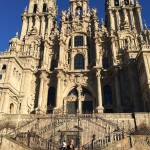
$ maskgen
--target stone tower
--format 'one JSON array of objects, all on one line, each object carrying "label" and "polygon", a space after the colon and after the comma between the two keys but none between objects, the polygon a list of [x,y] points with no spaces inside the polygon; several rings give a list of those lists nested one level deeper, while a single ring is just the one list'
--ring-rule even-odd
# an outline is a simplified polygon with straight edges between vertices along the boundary
[{"label": "stone tower", "polygon": [[51,61],[56,53],[55,51],[57,46],[54,42],[56,37],[58,36],[58,29],[56,23],[57,11],[56,0],[45,0],[47,1],[39,0],[30,0],[28,11],[26,8],[22,16],[22,27],[20,39],[19,40],[18,33],[10,42],[10,46],[8,51],[2,55],[1,63],[4,67],[3,66],[2,78],[1,83],[4,83],[1,89],[1,106],[0,111],[6,113],[20,113],[25,114],[30,113],[36,109],[34,108],[39,108],[44,111],[47,104],[43,100],[47,94],[48,90],[48,81],[47,74],[51,65]]}]

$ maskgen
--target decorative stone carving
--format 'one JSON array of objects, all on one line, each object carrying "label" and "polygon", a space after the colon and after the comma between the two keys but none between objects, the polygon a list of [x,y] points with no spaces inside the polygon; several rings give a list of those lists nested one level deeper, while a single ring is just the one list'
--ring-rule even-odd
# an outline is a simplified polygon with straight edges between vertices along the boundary
[{"label": "decorative stone carving", "polygon": [[77,101],[77,96],[76,96],[73,94],[70,95],[63,99],[66,101]]}]

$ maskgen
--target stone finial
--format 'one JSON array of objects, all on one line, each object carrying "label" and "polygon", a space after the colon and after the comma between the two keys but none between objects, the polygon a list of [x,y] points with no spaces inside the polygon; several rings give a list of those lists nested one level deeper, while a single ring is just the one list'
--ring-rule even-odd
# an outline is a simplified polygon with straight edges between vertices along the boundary
[{"label": "stone finial", "polygon": [[139,5],[139,1],[137,0],[136,1],[136,5]]},{"label": "stone finial", "polygon": [[148,30],[147,24],[146,23],[144,19],[144,30]]},{"label": "stone finial", "polygon": [[16,33],[16,37],[18,37],[18,30]]},{"label": "stone finial", "polygon": [[27,12],[27,5],[24,10],[24,12]]}]

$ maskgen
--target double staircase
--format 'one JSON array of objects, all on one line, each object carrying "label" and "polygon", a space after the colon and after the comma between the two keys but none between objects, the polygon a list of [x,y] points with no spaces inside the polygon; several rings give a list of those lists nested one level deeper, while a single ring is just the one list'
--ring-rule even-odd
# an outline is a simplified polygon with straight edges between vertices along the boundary
[{"label": "double staircase", "polygon": [[7,135],[6,136],[27,147],[34,150],[59,150],[61,146],[63,139],[69,135],[73,133],[77,135],[80,142],[78,143],[83,150],[98,150],[103,149],[110,145],[111,144],[116,141],[122,140],[125,137],[124,132],[119,129],[118,126],[110,121],[106,120],[98,115],[88,114],[69,115],[65,114],[66,115],[48,115],[44,118],[39,118],[35,119],[30,122],[23,125],[11,132]]}]

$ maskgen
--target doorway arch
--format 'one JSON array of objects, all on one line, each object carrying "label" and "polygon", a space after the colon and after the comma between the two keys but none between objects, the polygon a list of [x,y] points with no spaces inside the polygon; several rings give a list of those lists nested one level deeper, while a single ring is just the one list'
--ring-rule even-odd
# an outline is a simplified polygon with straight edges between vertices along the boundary
[{"label": "doorway arch", "polygon": [[81,86],[79,92],[79,87],[75,87],[72,89],[70,91],[67,97],[64,98],[64,108],[65,108],[64,110],[69,114],[76,114],[78,109],[79,113],[86,114],[93,113],[94,99],[90,91],[85,87]]}]

